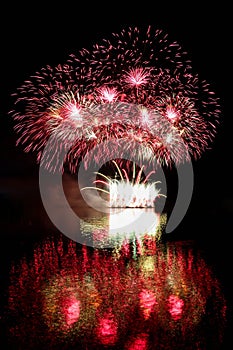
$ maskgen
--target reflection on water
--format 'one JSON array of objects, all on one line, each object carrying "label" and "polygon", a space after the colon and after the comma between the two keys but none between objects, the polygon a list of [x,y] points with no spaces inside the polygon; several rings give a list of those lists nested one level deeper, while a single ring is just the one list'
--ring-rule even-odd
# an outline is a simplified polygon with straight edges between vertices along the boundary
[{"label": "reflection on water", "polygon": [[80,220],[80,230],[82,237],[82,241],[86,242],[89,245],[100,248],[105,248],[121,246],[123,242],[131,242],[135,240],[141,241],[145,235],[153,238],[159,241],[167,221],[167,215],[165,214],[156,213],[153,208],[140,209],[136,208],[129,208],[125,209],[112,209],[108,215],[102,213],[97,217],[90,216],[84,217]]},{"label": "reflection on water", "polygon": [[95,249],[80,245],[62,236],[54,238],[50,237],[34,249],[33,256],[26,256],[11,268],[7,317],[9,325],[9,343],[12,348],[19,349],[117,349],[125,350],[174,349],[218,349],[222,340],[225,325],[226,303],[219,283],[197,249],[189,242],[158,243],[152,235],[119,245],[112,249]]}]

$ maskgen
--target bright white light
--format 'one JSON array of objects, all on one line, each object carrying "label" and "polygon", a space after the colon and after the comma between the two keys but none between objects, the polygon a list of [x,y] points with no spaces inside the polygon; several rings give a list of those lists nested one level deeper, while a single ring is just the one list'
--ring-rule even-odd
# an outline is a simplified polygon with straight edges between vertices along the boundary
[{"label": "bright white light", "polygon": [[95,238],[95,244],[99,244],[102,246],[116,245],[120,242],[127,241],[136,238],[140,240],[145,236],[160,237],[160,230],[164,222],[164,218],[160,214],[155,212],[154,208],[146,208],[142,209],[132,208],[127,208],[119,212],[115,209],[111,209],[111,213],[107,216],[99,217],[94,219],[91,217],[81,221],[81,233],[89,235],[91,231]]},{"label": "bright white light", "polygon": [[135,208],[127,209],[120,212],[117,212],[109,216],[109,235],[114,236],[119,236],[117,235],[123,236],[130,237],[132,234],[139,237],[145,235],[145,234],[155,236],[158,227],[160,222],[160,215],[155,213],[154,210],[150,209],[139,210]]},{"label": "bright white light", "polygon": [[169,119],[173,121],[174,120],[178,118],[178,114],[176,110],[175,109],[171,107],[167,107],[167,109],[166,114]]},{"label": "bright white light", "polygon": [[153,207],[155,199],[159,194],[159,189],[157,189],[154,183],[149,184],[147,183],[133,183],[128,181],[124,181],[112,180],[109,185],[109,194],[110,192],[109,201],[109,207],[122,208],[127,208],[125,207],[134,208],[138,208]]}]

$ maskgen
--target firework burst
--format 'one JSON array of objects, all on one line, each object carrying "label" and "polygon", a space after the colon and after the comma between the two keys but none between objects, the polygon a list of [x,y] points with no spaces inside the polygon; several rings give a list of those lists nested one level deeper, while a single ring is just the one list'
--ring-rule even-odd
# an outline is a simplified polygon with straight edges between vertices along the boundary
[{"label": "firework burst", "polygon": [[[17,144],[23,144],[25,152],[36,151],[38,161],[50,171],[63,170],[66,163],[71,172],[76,172],[79,162],[86,157],[86,163],[90,162],[89,152],[101,144],[103,148],[95,153],[94,161],[100,162],[103,155],[114,158],[120,140],[125,140],[124,148],[134,155],[135,149],[140,161],[155,161],[167,165],[176,164],[190,160],[190,155],[196,160],[209,147],[215,136],[220,112],[218,100],[208,83],[200,80],[198,75],[194,73],[189,59],[178,43],[170,40],[162,31],[149,26],[146,30],[130,27],[118,33],[113,33],[111,37],[93,45],[90,50],[84,49],[69,56],[66,62],[55,67],[46,66],[25,81],[13,95],[15,99],[15,108],[9,112],[15,122],[15,130],[18,135]],[[108,142],[112,142],[110,148]]]},{"label": "firework burst", "polygon": [[157,188],[157,184],[161,181],[148,182],[150,175],[155,171],[151,171],[144,179],[142,178],[143,166],[136,175],[135,168],[135,162],[133,165],[133,171],[132,180],[130,180],[130,176],[125,168],[120,169],[116,161],[114,160],[112,161],[116,168],[120,177],[120,181],[116,178],[114,179],[99,172],[95,173],[100,176],[100,179],[95,180],[93,184],[104,187],[105,188],[97,187],[84,187],[80,190],[94,189],[104,193],[108,195],[108,206],[115,208],[121,207],[136,208],[144,208],[146,207],[153,208],[155,203],[156,198],[161,196],[166,197],[164,194],[160,194],[160,189]]}]

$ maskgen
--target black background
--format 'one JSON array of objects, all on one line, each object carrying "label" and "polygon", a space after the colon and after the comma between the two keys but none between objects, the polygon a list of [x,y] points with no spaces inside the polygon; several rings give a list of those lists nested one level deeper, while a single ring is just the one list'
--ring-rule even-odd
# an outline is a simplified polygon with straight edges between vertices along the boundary
[{"label": "black background", "polygon": [[22,149],[15,147],[15,135],[13,131],[13,123],[8,113],[12,106],[12,100],[10,96],[28,77],[47,64],[52,66],[65,62],[69,54],[73,53],[84,47],[91,49],[91,45],[107,37],[113,32],[118,32],[125,26],[146,26],[150,24],[162,30],[169,35],[170,39],[178,42],[188,54],[192,62],[194,71],[209,83],[219,98],[222,112],[217,135],[212,145],[212,149],[204,153],[200,160],[193,163],[195,181],[192,201],[187,214],[182,223],[192,235],[202,235],[199,228],[201,222],[205,229],[205,239],[210,237],[211,243],[217,226],[219,230],[214,241],[225,239],[229,241],[231,229],[231,222],[230,218],[233,212],[233,203],[231,173],[232,146],[231,85],[232,77],[231,54],[232,37],[230,9],[223,3],[216,5],[201,5],[196,3],[188,6],[177,3],[160,5],[158,3],[150,4],[145,3],[136,5],[129,4],[127,8],[119,3],[111,3],[107,6],[103,6],[80,3],[50,7],[43,5],[23,6],[23,4],[5,7],[2,12],[1,33],[1,74],[0,85],[1,141],[2,145],[0,149],[1,159],[1,169],[0,174],[5,180],[7,176],[19,177],[36,175],[35,155],[29,154],[23,154]]},{"label": "black background", "polygon": [[[95,43],[113,32],[118,32],[125,26],[152,25],[163,30],[174,40],[178,42],[188,53],[195,71],[212,86],[220,100],[222,113],[218,133],[212,145],[212,149],[208,151],[194,164],[194,190],[191,204],[185,217],[173,237],[180,239],[196,238],[210,254],[209,258],[214,264],[226,283],[226,291],[230,296],[230,281],[232,274],[232,224],[233,204],[232,181],[232,75],[232,21],[230,7],[222,2],[215,4],[188,2],[183,4],[163,2],[163,6],[155,2],[148,3],[144,2],[129,4],[109,3],[102,7],[96,3],[67,3],[55,4],[53,8],[38,2],[31,5],[15,4],[4,5],[4,9],[1,9],[1,38],[0,47],[1,51],[0,102],[1,133],[0,162],[1,199],[0,208],[2,221],[8,210],[8,206],[13,209],[14,203],[9,203],[8,188],[4,188],[8,178],[19,185],[13,187],[13,191],[22,191],[26,179],[35,178],[35,191],[32,196],[38,195],[37,180],[37,166],[33,155],[24,153],[20,147],[16,148],[12,122],[7,112],[12,108],[10,95],[32,74],[47,64],[52,66],[64,62],[69,55],[84,47],[90,48]],[[2,225],[0,229],[2,250],[1,254],[8,254],[7,249],[3,248],[8,235],[13,234]],[[33,205],[33,198],[30,203]]]}]

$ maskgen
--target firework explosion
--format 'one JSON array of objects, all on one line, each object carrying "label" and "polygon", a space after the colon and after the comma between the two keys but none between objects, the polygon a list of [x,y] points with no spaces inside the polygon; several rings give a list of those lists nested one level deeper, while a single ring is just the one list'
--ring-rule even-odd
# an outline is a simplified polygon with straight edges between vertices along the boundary
[{"label": "firework explosion", "polygon": [[84,187],[80,190],[94,189],[99,191],[108,195],[108,206],[115,208],[127,208],[142,208],[148,207],[153,208],[155,203],[156,198],[161,196],[166,197],[166,196],[160,193],[160,189],[156,188],[156,184],[161,181],[148,182],[150,175],[156,171],[152,171],[145,177],[144,181],[142,178],[143,166],[136,175],[135,168],[135,163],[133,163],[133,170],[132,179],[130,182],[130,177],[125,168],[121,170],[116,161],[112,159],[112,162],[115,166],[117,170],[121,180],[113,179],[109,176],[104,175],[103,173],[97,172],[95,173],[101,177],[92,183],[98,185],[103,185],[105,188],[95,187]]},{"label": "firework explosion", "polygon": [[[163,31],[149,27],[145,30],[129,27],[93,45],[90,50],[82,49],[76,54],[71,54],[65,63],[52,67],[47,65],[24,82],[13,95],[15,99],[15,108],[10,113],[15,122],[15,130],[18,135],[17,144],[22,144],[26,152],[36,152],[38,162],[50,171],[63,170],[65,163],[71,172],[75,173],[80,160],[101,162],[105,156],[113,159],[118,151],[120,141],[122,141],[121,147],[133,156],[139,157],[141,161],[157,161],[161,164],[170,165],[190,160],[189,155],[196,159],[209,147],[215,135],[220,112],[218,100],[207,82],[200,80],[199,76],[193,72],[191,64],[179,44],[170,40]],[[94,148],[96,153],[92,156],[87,156]]]}]

